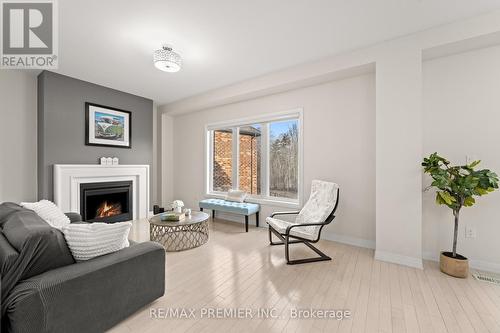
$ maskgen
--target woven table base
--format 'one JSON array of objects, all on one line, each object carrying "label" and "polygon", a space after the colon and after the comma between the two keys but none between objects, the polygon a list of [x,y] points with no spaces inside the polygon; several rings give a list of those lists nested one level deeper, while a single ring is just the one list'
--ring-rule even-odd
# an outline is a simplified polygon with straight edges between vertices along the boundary
[{"label": "woven table base", "polygon": [[185,225],[177,225],[179,226],[164,225],[150,224],[150,239],[163,245],[166,251],[172,252],[186,250],[200,246],[206,243],[209,237],[208,220],[200,223]]}]

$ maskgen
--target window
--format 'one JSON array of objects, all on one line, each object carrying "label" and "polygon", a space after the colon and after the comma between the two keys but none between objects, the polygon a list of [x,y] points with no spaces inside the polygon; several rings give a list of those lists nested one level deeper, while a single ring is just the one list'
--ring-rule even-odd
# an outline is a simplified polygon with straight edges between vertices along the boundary
[{"label": "window", "polygon": [[246,191],[254,201],[260,199],[298,203],[300,190],[300,127],[301,111],[295,111],[290,113],[232,122],[219,125],[215,124],[207,126],[208,149],[207,164],[207,193],[221,193],[226,192],[230,189],[238,189]]},{"label": "window", "polygon": [[280,197],[298,199],[298,134],[298,120],[289,120],[289,121],[269,123],[270,133],[269,156],[269,195],[272,197]]},{"label": "window", "polygon": [[262,143],[261,138],[261,124],[245,126],[239,128],[239,165],[238,169],[239,185],[239,189],[245,191],[250,194],[261,194],[261,147]]},{"label": "window", "polygon": [[225,192],[232,188],[232,129],[222,129],[220,130],[215,130],[213,137],[213,190],[216,191]]}]

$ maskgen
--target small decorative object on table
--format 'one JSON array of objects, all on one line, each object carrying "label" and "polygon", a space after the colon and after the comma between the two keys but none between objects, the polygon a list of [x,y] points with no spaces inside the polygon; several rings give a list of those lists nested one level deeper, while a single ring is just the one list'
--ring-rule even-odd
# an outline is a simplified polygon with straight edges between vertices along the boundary
[{"label": "small decorative object on table", "polygon": [[100,165],[107,165],[107,158],[105,157],[101,157],[99,161],[100,161]]},{"label": "small decorative object on table", "polygon": [[191,215],[191,209],[187,208],[184,210],[184,212],[186,217],[190,217]]},{"label": "small decorative object on table", "polygon": [[113,157],[112,160],[112,165],[118,165],[119,163],[119,159],[117,157]]},{"label": "small decorative object on table", "polygon": [[160,216],[160,220],[163,221],[180,221],[184,220],[186,216],[184,213],[179,213],[170,211],[168,212],[162,213]]},{"label": "small decorative object on table", "polygon": [[162,207],[159,207],[159,205],[154,205],[153,208],[153,214],[156,215],[164,212],[166,210]]},{"label": "small decorative object on table", "polygon": [[172,203],[172,207],[174,212],[179,213],[181,213],[184,206],[184,205],[183,201],[179,200],[174,200]]}]

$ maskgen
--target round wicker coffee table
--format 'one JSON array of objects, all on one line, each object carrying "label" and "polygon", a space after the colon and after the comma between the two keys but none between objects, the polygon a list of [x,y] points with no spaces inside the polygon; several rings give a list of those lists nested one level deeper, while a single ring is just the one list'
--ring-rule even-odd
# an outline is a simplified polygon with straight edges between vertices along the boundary
[{"label": "round wicker coffee table", "polygon": [[187,217],[182,221],[178,222],[168,221],[161,221],[160,214],[154,216],[149,219],[150,225],[150,237],[151,241],[155,241],[163,245],[168,252],[181,251],[197,247],[203,245],[208,241],[209,235],[208,221],[209,215],[203,212],[193,211],[191,217]]}]

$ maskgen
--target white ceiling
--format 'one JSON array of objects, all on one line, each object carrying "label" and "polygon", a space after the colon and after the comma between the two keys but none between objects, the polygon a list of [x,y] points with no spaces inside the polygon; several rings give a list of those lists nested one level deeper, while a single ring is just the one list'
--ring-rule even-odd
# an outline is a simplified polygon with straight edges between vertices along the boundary
[{"label": "white ceiling", "polygon": [[[160,105],[297,64],[315,60],[435,26],[500,8],[500,0],[248,0],[127,0],[59,0],[59,73],[153,99]],[[184,68],[178,73],[167,73],[157,70],[152,63],[152,51],[166,42],[183,56]]]}]

